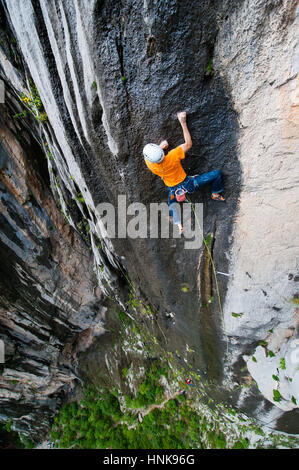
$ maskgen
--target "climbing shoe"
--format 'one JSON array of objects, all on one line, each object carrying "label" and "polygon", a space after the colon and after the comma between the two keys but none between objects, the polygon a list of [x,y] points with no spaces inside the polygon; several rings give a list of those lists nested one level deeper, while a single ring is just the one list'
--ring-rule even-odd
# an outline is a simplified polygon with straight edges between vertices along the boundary
[{"label": "climbing shoe", "polygon": [[225,202],[225,198],[219,193],[215,194],[212,194],[211,197],[212,199],[217,201],[221,201]]}]

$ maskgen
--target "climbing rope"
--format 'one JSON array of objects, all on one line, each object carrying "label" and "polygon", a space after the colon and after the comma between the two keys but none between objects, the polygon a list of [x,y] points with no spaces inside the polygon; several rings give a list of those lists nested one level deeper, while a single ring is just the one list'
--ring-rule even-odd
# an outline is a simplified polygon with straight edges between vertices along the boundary
[{"label": "climbing rope", "polygon": [[[200,231],[201,236],[207,251],[211,264],[215,281],[215,285],[220,313],[222,324],[224,334],[226,338],[227,354],[228,357],[229,347],[229,345],[225,328],[224,316],[223,311],[220,295],[217,277],[215,266],[209,247],[204,237],[204,235],[199,221],[193,204],[189,196],[187,194],[186,199],[190,202],[195,218],[195,220]],[[230,369],[230,364],[229,367]]]},{"label": "climbing rope", "polygon": [[[209,247],[204,237],[202,229],[199,221],[193,204],[189,196],[186,195],[186,197],[190,203],[195,217],[196,222],[199,228],[201,235],[203,241],[207,250],[208,255],[211,262],[212,267],[215,281],[215,285],[217,294],[218,301],[222,322],[223,327],[223,331],[226,337],[227,355],[229,350],[229,345],[225,328],[224,317],[222,305],[220,295],[218,283],[215,266]],[[256,417],[254,419],[259,422],[265,426],[269,429],[276,431],[276,432],[284,434],[285,433],[280,431],[268,425],[278,419],[277,417],[273,418],[272,420],[267,423]],[[194,386],[191,379],[187,379],[186,381],[188,385]],[[229,370],[231,370],[231,364],[228,364]]]}]

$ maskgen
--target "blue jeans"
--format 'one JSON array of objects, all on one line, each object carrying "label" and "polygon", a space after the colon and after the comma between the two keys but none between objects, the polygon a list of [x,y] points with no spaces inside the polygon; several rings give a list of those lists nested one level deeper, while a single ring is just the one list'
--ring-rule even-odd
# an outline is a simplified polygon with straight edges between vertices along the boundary
[{"label": "blue jeans", "polygon": [[220,170],[215,170],[199,175],[191,176],[187,176],[184,181],[173,187],[169,187],[168,203],[170,211],[170,213],[172,216],[175,224],[181,224],[181,217],[179,208],[175,196],[175,192],[178,188],[182,188],[188,193],[193,193],[197,188],[202,187],[209,183],[212,183],[212,189],[211,187],[213,193],[219,193],[223,191],[222,175]]}]

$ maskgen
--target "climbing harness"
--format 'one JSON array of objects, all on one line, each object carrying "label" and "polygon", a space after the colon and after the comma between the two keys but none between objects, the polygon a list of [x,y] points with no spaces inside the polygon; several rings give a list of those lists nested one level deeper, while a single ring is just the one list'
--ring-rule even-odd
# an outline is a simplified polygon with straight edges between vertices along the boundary
[{"label": "climbing harness", "polygon": [[[179,186],[175,191],[171,190],[170,189],[171,195],[171,200],[175,195],[177,202],[182,202],[186,200],[186,196],[187,190],[181,186]],[[164,169],[163,160],[161,163],[162,173],[162,177],[161,177],[165,185],[164,178]],[[174,196],[173,195],[174,193]]]}]

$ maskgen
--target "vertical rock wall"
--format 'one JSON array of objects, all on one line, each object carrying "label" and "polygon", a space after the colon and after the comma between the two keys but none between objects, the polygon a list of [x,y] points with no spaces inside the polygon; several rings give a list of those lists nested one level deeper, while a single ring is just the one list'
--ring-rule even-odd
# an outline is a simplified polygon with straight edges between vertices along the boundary
[{"label": "vertical rock wall", "polygon": [[[159,2],[153,0],[125,2],[67,0],[63,1],[7,0],[3,4],[7,20],[17,40],[27,67],[38,89],[51,125],[44,126],[43,132],[53,157],[49,165],[60,183],[59,198],[67,200],[66,195],[80,193],[84,203],[80,209],[88,221],[98,280],[106,293],[117,290],[117,272],[125,266],[140,293],[160,309],[159,319],[167,338],[167,349],[183,351],[187,344],[196,351],[192,365],[216,380],[229,376],[224,363],[226,345],[231,355],[225,359],[230,364],[253,352],[258,340],[268,340],[269,331],[278,331],[278,337],[286,338],[284,331],[290,328],[295,339],[297,326],[293,300],[296,296],[295,236],[293,219],[296,203],[296,94],[297,69],[296,2],[292,0],[232,2],[228,1],[178,2],[174,0]],[[184,240],[116,239],[108,242],[98,228],[96,206],[106,200],[116,205],[118,195],[126,195],[128,203],[136,201],[145,203],[167,201],[167,193],[160,180],[149,173],[144,164],[141,151],[146,142],[167,139],[172,147],[182,143],[181,130],[175,112],[185,108],[194,144],[183,165],[190,175],[218,168],[223,171],[227,204],[219,205],[210,200],[208,188],[193,195],[191,200],[204,203],[204,235],[212,234],[211,251],[216,268],[224,319],[218,305],[212,270],[204,249],[184,250]],[[63,203],[62,209],[74,227],[77,223]],[[167,321],[166,312],[172,312],[174,321]],[[288,407],[296,407],[288,395]],[[8,77],[8,67],[3,63],[4,73]],[[207,307],[208,302],[213,296],[215,301]]]},{"label": "vertical rock wall", "polygon": [[[299,165],[298,161],[299,135],[298,91],[299,45],[298,37],[299,13],[297,2],[287,1],[272,1],[245,2],[224,12],[215,47],[215,67],[228,84],[240,125],[238,153],[243,174],[241,194],[238,213],[234,226],[234,242],[230,255],[229,283],[225,304],[225,322],[228,335],[236,337],[235,356],[240,356],[240,351],[245,350],[247,364],[262,393],[277,406],[285,410],[296,408],[299,402],[298,387],[299,374],[294,371],[299,363],[295,356],[298,345],[298,248],[298,228],[295,215],[298,211],[298,183]],[[268,345],[266,349],[260,346],[254,355],[258,362],[251,361],[255,346],[262,340]],[[281,401],[275,401],[272,394],[276,388],[282,395]],[[281,370],[280,360],[286,360],[288,372]],[[275,352],[275,357],[269,357],[267,351]],[[274,378],[278,372],[280,376],[279,384]],[[242,315],[233,316],[232,312]]]},{"label": "vertical rock wall", "polygon": [[1,104],[0,127],[0,139],[1,171],[0,175],[1,213],[0,251],[1,255],[0,278],[0,335],[5,344],[5,364],[1,365],[0,386],[0,419],[13,419],[13,429],[24,432],[37,439],[49,426],[49,421],[60,401],[59,397],[63,387],[69,388],[77,378],[76,369],[76,349],[85,349],[91,343],[93,336],[103,333],[102,320],[106,310],[103,306],[103,298],[96,279],[93,257],[78,233],[73,230],[61,213],[51,193],[46,155],[38,138],[39,134],[33,117],[25,120],[13,118],[20,110],[17,97],[6,82],[6,102]]},{"label": "vertical rock wall", "polygon": [[[205,234],[212,233],[215,239],[213,255],[220,271],[226,272],[228,261],[225,253],[229,248],[231,228],[238,196],[240,172],[236,151],[238,122],[226,86],[220,76],[206,73],[212,57],[217,30],[217,11],[208,2],[187,4],[146,2],[142,3],[98,2],[21,2],[6,2],[6,9],[33,79],[38,88],[57,140],[62,150],[67,170],[61,175],[67,186],[66,175],[71,173],[95,217],[98,202],[109,201],[116,205],[118,195],[126,195],[128,202],[138,201],[148,204],[167,200],[167,193],[161,182],[147,171],[141,155],[142,146],[149,140],[156,141],[166,137],[172,146],[182,143],[182,133],[175,113],[182,108],[187,109],[194,146],[184,164],[187,171],[192,174],[217,168],[224,170],[228,208],[221,207],[210,200],[209,191],[205,190],[192,199],[204,202]],[[206,319],[199,315],[201,305],[205,306],[212,294],[212,288],[206,289],[205,282],[197,276],[201,267],[202,250],[184,250],[184,241],[129,239],[113,240],[114,251],[124,258],[131,277],[143,294],[161,309],[163,322],[172,349],[176,342],[187,343],[201,352],[200,368],[214,368],[215,377],[221,375],[217,336],[220,319],[216,308],[213,317],[209,311]],[[175,323],[168,324],[165,319],[165,311],[175,314]],[[226,281],[225,277],[219,279],[220,291],[225,294]],[[186,284],[189,290],[183,297],[181,287]],[[209,283],[210,272],[204,271]]]}]

